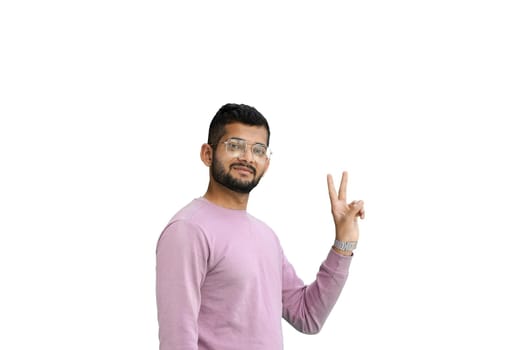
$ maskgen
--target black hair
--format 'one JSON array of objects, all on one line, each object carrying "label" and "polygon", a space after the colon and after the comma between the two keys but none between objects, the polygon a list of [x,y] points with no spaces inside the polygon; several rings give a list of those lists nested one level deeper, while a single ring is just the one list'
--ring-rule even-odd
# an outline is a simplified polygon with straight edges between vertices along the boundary
[{"label": "black hair", "polygon": [[247,105],[230,103],[222,106],[213,118],[210,124],[208,138],[208,144],[212,145],[215,148],[220,139],[226,134],[225,127],[227,125],[236,122],[252,126],[262,126],[266,128],[268,136],[267,141],[267,146],[269,146],[270,132],[269,126],[267,121],[263,115],[253,107]]}]

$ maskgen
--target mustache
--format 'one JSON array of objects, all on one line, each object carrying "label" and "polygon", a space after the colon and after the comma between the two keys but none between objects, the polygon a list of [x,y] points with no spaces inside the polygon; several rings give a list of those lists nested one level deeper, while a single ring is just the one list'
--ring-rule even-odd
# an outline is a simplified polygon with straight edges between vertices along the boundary
[{"label": "mustache", "polygon": [[240,166],[248,168],[252,171],[254,175],[256,174],[256,170],[255,167],[252,166],[246,163],[235,163],[231,165],[230,168],[232,168],[236,166]]}]

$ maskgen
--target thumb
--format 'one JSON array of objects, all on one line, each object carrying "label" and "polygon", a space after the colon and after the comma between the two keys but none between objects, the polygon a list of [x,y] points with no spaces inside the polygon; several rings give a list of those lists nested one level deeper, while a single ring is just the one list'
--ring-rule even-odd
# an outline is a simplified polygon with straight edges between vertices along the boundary
[{"label": "thumb", "polygon": [[349,204],[350,214],[350,215],[355,216],[359,216],[362,218],[364,218],[364,202],[361,200],[357,201],[353,201]]}]

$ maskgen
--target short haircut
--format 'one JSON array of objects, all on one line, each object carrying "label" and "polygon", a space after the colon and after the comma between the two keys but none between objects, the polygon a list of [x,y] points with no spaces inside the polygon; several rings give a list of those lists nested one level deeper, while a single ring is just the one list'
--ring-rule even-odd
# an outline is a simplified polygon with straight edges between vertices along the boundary
[{"label": "short haircut", "polygon": [[214,149],[219,141],[226,133],[225,128],[226,125],[236,122],[251,126],[263,126],[267,131],[268,136],[267,139],[267,146],[269,146],[270,135],[270,131],[268,123],[264,116],[253,107],[246,105],[229,103],[221,107],[213,118],[210,124],[208,138],[208,144],[212,145]]}]

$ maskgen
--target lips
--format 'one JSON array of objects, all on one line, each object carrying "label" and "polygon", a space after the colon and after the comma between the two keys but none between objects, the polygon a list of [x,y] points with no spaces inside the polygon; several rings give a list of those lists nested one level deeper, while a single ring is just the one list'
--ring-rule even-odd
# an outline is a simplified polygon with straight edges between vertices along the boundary
[{"label": "lips", "polygon": [[255,168],[249,165],[235,164],[234,163],[231,167],[231,168],[243,173],[246,173],[255,174],[256,171]]}]

